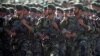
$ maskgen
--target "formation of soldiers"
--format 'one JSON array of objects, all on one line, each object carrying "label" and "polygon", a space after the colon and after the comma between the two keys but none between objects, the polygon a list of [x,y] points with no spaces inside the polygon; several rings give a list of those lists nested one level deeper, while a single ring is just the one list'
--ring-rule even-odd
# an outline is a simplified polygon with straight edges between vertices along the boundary
[{"label": "formation of soldiers", "polygon": [[[80,3],[78,4],[70,3],[70,5],[63,4],[62,6],[55,3],[46,4],[46,6],[41,4],[27,4],[23,5],[19,4],[1,4],[0,11],[0,56],[100,56],[100,2],[99,0],[91,4],[92,5],[92,9]],[[66,3],[65,1],[64,3]]]}]

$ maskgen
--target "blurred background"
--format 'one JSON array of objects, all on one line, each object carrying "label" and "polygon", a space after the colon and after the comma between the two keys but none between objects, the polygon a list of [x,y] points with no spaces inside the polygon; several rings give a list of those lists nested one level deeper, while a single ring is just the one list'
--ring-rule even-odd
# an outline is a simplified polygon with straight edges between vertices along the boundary
[{"label": "blurred background", "polygon": [[62,3],[64,1],[68,2],[71,1],[75,2],[76,3],[81,3],[79,2],[83,3],[88,4],[92,2],[92,1],[96,1],[94,0],[0,0],[0,3],[46,3],[44,2],[53,3],[51,2]]}]

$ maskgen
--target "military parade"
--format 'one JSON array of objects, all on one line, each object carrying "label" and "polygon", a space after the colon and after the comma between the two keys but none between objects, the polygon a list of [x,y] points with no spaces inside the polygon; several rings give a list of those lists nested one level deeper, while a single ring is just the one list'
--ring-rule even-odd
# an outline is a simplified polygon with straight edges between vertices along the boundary
[{"label": "military parade", "polygon": [[[86,1],[85,3],[79,2],[80,3],[76,3],[73,1],[66,1],[58,2],[58,1],[50,3],[46,1],[47,2],[39,3],[28,3],[24,4],[19,2],[20,3],[14,3],[16,2],[11,3],[0,3],[0,56],[100,56],[100,0],[95,0],[97,1],[91,1],[91,2],[86,4]],[[0,0],[0,2],[3,1],[1,0]],[[90,5],[87,5],[88,4]]]}]

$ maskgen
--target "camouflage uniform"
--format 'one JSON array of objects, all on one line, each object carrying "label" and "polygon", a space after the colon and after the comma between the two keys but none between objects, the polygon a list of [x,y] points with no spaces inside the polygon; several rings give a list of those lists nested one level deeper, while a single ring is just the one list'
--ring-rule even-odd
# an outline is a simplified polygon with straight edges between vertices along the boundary
[{"label": "camouflage uniform", "polygon": [[[70,56],[77,55],[75,56],[82,55],[87,55],[87,52],[88,48],[87,50],[88,46],[87,44],[89,43],[87,41],[88,39],[86,35],[84,35],[85,31],[85,29],[79,25],[78,21],[75,17],[71,17],[68,19],[67,28],[66,26],[67,31],[69,31],[77,34],[76,35],[75,37],[74,35],[74,39],[70,40],[66,40],[68,41],[67,44],[68,42],[67,47],[69,48],[67,56],[68,55],[72,55]],[[70,54],[73,53],[75,54]],[[70,52],[72,53],[69,53]]]},{"label": "camouflage uniform", "polygon": [[[44,33],[44,35],[49,37],[49,38],[42,41],[43,43],[44,50],[44,54],[45,56],[52,55],[57,55],[58,56],[59,54],[59,39],[57,39],[61,37],[57,35],[59,34],[52,28],[52,24],[54,21],[55,20],[50,20],[46,18],[44,18],[42,19],[41,20],[39,27],[40,30],[43,35]],[[60,46],[60,48],[61,48],[61,47]]]},{"label": "camouflage uniform", "polygon": [[32,49],[32,44],[30,40],[29,39],[29,33],[25,27],[21,24],[20,20],[16,20],[12,23],[12,27],[11,31],[15,31],[16,33],[16,37],[15,35],[14,39],[11,39],[11,47],[13,56],[16,56],[14,55],[19,56],[33,56],[33,53],[31,47]]},{"label": "camouflage uniform", "polygon": [[99,46],[100,42],[99,39],[100,41],[100,16],[98,16],[98,18],[96,22],[96,27],[97,35],[96,39],[95,52],[95,56],[100,56],[100,44]]}]

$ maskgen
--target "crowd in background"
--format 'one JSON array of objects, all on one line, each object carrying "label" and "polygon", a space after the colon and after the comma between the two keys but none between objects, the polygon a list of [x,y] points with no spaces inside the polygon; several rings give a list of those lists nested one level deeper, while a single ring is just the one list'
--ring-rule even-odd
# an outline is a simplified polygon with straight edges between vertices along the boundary
[{"label": "crowd in background", "polygon": [[45,5],[43,4],[5,4],[1,4],[0,11],[0,56],[100,56],[100,2],[99,0],[91,3],[91,6],[87,6],[81,3],[68,2],[64,1],[63,4],[60,5],[56,3],[46,3]]}]

